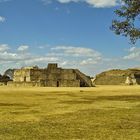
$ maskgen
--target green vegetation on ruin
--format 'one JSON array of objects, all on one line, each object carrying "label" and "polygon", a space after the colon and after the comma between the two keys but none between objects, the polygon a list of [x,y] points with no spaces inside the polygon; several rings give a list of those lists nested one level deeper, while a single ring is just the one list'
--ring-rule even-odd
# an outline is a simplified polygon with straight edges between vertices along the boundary
[{"label": "green vegetation on ruin", "polygon": [[139,140],[140,138],[140,86],[99,86],[92,88],[20,88],[4,87],[0,87],[0,140]]}]

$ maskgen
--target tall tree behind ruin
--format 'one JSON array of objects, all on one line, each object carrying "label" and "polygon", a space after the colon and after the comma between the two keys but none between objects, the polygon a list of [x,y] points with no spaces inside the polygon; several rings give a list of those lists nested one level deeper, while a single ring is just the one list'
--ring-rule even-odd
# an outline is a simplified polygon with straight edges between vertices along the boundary
[{"label": "tall tree behind ruin", "polygon": [[122,4],[120,8],[115,11],[115,14],[118,16],[117,19],[113,20],[112,23],[111,30],[113,30],[115,34],[119,35],[123,35],[124,36],[129,37],[130,40],[132,44],[135,44],[138,39],[140,39],[140,0],[122,0]]}]

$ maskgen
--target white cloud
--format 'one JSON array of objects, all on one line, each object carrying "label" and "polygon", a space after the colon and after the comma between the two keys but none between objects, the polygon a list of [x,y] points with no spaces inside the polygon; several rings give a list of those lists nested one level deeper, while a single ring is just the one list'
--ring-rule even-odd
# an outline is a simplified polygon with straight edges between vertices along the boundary
[{"label": "white cloud", "polygon": [[[128,55],[127,55],[122,58],[111,58],[105,57],[99,52],[91,48],[82,47],[68,46],[63,46],[65,45],[59,46],[53,46],[45,47],[49,45],[47,45],[41,46],[41,54],[39,54],[36,49],[32,52],[29,51],[29,46],[27,45],[23,45],[19,46],[17,50],[15,52],[9,45],[5,44],[0,44],[0,63],[1,67],[0,72],[4,72],[6,69],[11,68],[19,68],[25,66],[32,66],[37,65],[40,67],[47,67],[47,63],[58,63],[60,67],[69,68],[74,68],[79,69],[83,72],[87,74],[92,76],[97,73],[110,69],[124,69],[132,67],[137,67],[139,66],[140,54],[140,48],[133,47],[128,50]],[[40,51],[40,47],[35,48]]]},{"label": "white cloud", "polygon": [[5,22],[6,18],[5,20],[5,17],[0,16],[0,22]]},{"label": "white cloud", "polygon": [[[121,0],[55,0],[61,3],[65,3],[76,2],[76,3],[80,2],[84,2],[94,7],[99,7],[97,8],[102,7],[110,7],[115,6],[120,3]],[[53,0],[41,0],[46,3],[49,2],[49,3]]]},{"label": "white cloud", "polygon": [[59,61],[59,58],[55,57],[53,57],[41,56],[43,57],[39,56],[34,57],[36,56],[32,57],[32,59],[26,60],[25,63],[27,65],[35,65],[44,64],[46,66],[47,63],[51,62],[55,62]]},{"label": "white cloud", "polygon": [[6,52],[1,52],[0,55],[0,61],[9,61],[18,60],[18,57],[16,53],[11,53],[4,51]]},{"label": "white cloud", "polygon": [[93,49],[89,48],[82,47],[66,46],[57,46],[52,48],[51,49],[52,52],[47,55],[52,56],[58,56],[60,58],[61,62],[60,61],[61,65],[61,66],[66,67],[76,68],[83,69],[84,66],[88,67],[89,65],[93,65],[100,64],[102,60],[102,56],[101,53],[98,52]]},{"label": "white cloud", "polygon": [[37,65],[46,67],[48,62],[58,62],[58,61],[60,62],[58,57],[52,56],[42,55],[30,53],[28,49],[30,47],[26,45],[22,45],[17,48],[17,49],[18,50],[13,52],[12,47],[11,47],[6,44],[0,44],[0,65],[2,66],[0,70],[0,72],[4,72],[6,69],[11,68],[19,68],[23,66],[30,66]]},{"label": "white cloud", "polygon": [[[97,61],[97,57],[94,61],[94,58],[87,58],[89,59],[82,60],[80,64],[80,65],[84,65],[82,66],[87,65],[91,65],[96,64],[100,61]],[[100,60],[100,59],[99,58],[99,60]]]},{"label": "white cloud", "polygon": [[79,57],[77,56],[81,57],[79,56],[90,57],[99,57],[101,54],[98,52],[92,49],[88,48],[80,47],[66,46],[57,46],[53,48],[51,48],[51,50],[56,51],[58,51],[64,54],[65,55],[76,56]]},{"label": "white cloud", "polygon": [[128,60],[140,60],[140,48],[134,47],[133,47],[128,50],[129,54],[123,57],[123,59]]},{"label": "white cloud", "polygon": [[[94,64],[94,65],[101,62],[102,60],[102,55],[98,52],[90,48],[79,47],[69,46],[63,46],[47,47],[43,47],[42,45],[41,49],[44,49],[44,52],[48,52],[45,54],[45,53],[41,55],[42,54],[33,54],[37,51],[33,52],[29,52],[29,46],[27,45],[22,45],[17,48],[17,49],[18,50],[13,52],[12,48],[5,44],[1,44],[3,45],[0,45],[0,66],[1,64],[3,68],[1,70],[5,68],[19,68],[23,66],[30,66],[37,65],[41,67],[47,67],[47,63],[58,63],[59,65],[59,66],[67,68],[78,68],[80,69],[85,66],[87,67]],[[37,48],[40,49],[40,48],[41,47]]]},{"label": "white cloud", "polygon": [[8,50],[9,50],[9,46],[6,44],[0,44],[0,52],[4,52]]},{"label": "white cloud", "polygon": [[23,51],[27,51],[29,48],[30,47],[26,45],[22,45],[20,46],[19,46],[17,50],[23,52]]},{"label": "white cloud", "polygon": [[118,0],[86,0],[87,3],[93,6],[98,7],[109,7],[116,6],[118,4]]}]

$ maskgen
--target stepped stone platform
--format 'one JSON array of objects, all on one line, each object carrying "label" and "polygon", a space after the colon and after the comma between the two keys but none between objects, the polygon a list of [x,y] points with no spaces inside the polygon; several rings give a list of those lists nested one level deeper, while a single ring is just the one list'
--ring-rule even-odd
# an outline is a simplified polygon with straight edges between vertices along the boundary
[{"label": "stepped stone platform", "polygon": [[89,76],[87,76],[78,70],[74,69],[65,69],[59,68],[57,64],[48,64],[48,67],[43,69],[38,68],[37,66],[33,67],[26,67],[19,69],[18,69],[14,71],[13,82],[8,82],[8,85],[11,86],[32,86],[49,87],[91,87],[93,86],[91,80]]}]

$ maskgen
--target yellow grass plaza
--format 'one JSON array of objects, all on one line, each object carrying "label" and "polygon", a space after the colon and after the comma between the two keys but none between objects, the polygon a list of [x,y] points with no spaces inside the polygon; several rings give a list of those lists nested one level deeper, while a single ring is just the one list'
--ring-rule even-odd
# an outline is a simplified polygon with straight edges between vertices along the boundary
[{"label": "yellow grass plaza", "polygon": [[28,87],[24,88],[20,87],[12,87],[2,86],[0,89],[0,140],[139,140],[140,138],[140,86],[98,86],[90,88],[68,88],[60,87],[62,88],[36,87]]},{"label": "yellow grass plaza", "polygon": [[0,140],[140,140],[140,0],[0,0]]}]

